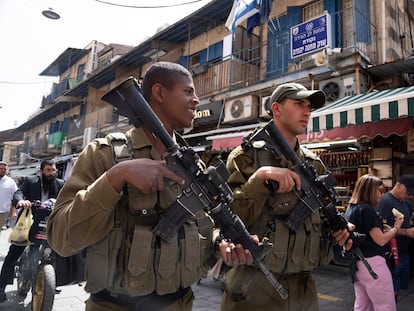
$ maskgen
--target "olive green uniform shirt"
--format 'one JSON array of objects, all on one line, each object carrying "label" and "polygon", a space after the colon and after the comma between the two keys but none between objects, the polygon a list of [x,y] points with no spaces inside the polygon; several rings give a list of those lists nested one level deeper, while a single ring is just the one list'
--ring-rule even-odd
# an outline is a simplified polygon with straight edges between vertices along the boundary
[{"label": "olive green uniform shirt", "polygon": [[[322,262],[329,261],[330,252],[323,241],[323,231],[319,209],[306,218],[301,229],[295,232],[289,229],[285,222],[291,210],[295,208],[298,201],[298,195],[293,192],[283,193],[272,193],[263,181],[259,180],[256,176],[256,170],[263,166],[272,166],[290,168],[292,164],[289,160],[277,155],[269,149],[252,147],[248,148],[237,147],[230,154],[227,161],[227,167],[230,173],[228,182],[234,193],[234,200],[231,204],[232,210],[242,219],[250,233],[258,235],[259,239],[267,238],[272,243],[272,247],[266,255],[264,259],[265,264],[276,277],[288,293],[289,298],[284,301],[264,276],[262,272],[255,267],[247,266],[234,267],[226,274],[226,288],[222,303],[221,310],[284,310],[288,311],[309,310],[318,310],[318,305],[316,288],[310,272],[319,266]],[[325,172],[325,167],[319,158],[309,151],[300,149],[298,142],[295,151],[300,158],[308,160],[315,168],[318,174]],[[330,245],[330,239],[326,244]]]},{"label": "olive green uniform shirt", "polygon": [[[162,191],[146,194],[128,185],[128,196],[124,196],[113,189],[107,178],[106,171],[115,164],[114,149],[107,139],[95,139],[81,153],[57,199],[56,205],[49,219],[47,229],[48,240],[52,248],[62,256],[70,256],[87,248],[86,265],[86,290],[93,293],[106,289],[112,292],[134,296],[142,296],[155,292],[160,295],[176,292],[180,287],[185,288],[197,281],[205,274],[207,260],[214,256],[212,231],[213,225],[203,213],[203,228],[200,224],[202,220],[192,218],[186,221],[182,229],[184,234],[178,234],[173,242],[162,241],[154,235],[152,229],[157,222],[159,213],[172,204],[181,193],[180,187],[176,184],[167,185]],[[130,143],[128,147],[135,158],[149,158],[160,161],[163,157],[153,148],[142,128],[134,128],[127,133]]]}]

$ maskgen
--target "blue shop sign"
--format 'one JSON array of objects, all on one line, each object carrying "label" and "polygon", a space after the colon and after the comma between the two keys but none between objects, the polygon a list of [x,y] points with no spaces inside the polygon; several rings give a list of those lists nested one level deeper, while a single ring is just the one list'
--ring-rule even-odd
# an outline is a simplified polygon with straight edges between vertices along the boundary
[{"label": "blue shop sign", "polygon": [[330,16],[327,12],[325,14],[314,19],[291,27],[291,58],[301,57],[308,54],[313,53],[331,46],[331,27]]}]

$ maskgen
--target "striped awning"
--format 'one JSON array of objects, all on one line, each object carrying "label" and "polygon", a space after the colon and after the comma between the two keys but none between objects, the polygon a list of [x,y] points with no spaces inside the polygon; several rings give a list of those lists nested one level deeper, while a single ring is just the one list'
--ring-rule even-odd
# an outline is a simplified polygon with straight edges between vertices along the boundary
[{"label": "striped awning", "polygon": [[[414,86],[400,88],[381,91],[376,91],[359,95],[345,97],[333,103],[312,112],[311,118],[308,125],[307,132],[307,137],[318,137],[317,141],[324,141],[323,132],[339,128],[351,128],[368,123],[375,123],[384,120],[396,120],[400,118],[414,117]],[[351,133],[351,136],[358,136]]]},{"label": "striped awning", "polygon": [[231,149],[242,144],[243,138],[244,137],[250,133],[252,132],[250,131],[239,131],[241,132],[225,133],[227,134],[215,135],[206,137],[206,140],[211,140],[212,142],[212,150],[222,150]]}]

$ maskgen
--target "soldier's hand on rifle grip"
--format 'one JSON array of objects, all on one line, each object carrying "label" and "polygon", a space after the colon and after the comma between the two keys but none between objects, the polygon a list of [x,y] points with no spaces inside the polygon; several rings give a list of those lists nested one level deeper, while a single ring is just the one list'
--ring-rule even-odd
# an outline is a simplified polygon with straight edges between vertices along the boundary
[{"label": "soldier's hand on rifle grip", "polygon": [[129,184],[144,193],[150,193],[165,189],[165,177],[179,184],[183,184],[184,180],[182,178],[166,167],[165,161],[160,161],[144,158],[127,160],[117,164],[108,170],[106,174],[109,182],[117,192],[121,192],[125,184]]},{"label": "soldier's hand on rifle grip", "polygon": [[301,188],[301,183],[300,176],[295,172],[287,168],[276,167],[272,166],[261,166],[255,173],[256,178],[260,179],[267,183],[267,185],[271,191],[276,192],[282,193],[287,192],[294,190],[295,186],[298,192]]},{"label": "soldier's hand on rifle grip", "polygon": [[[236,245],[233,243],[226,240],[222,240],[219,245],[220,254],[223,259],[224,263],[229,266],[234,266],[246,264],[248,265],[252,265],[254,261],[253,257],[248,249],[243,249],[242,245],[238,244]],[[259,239],[256,235],[252,235],[253,240],[257,243],[259,243]]]}]

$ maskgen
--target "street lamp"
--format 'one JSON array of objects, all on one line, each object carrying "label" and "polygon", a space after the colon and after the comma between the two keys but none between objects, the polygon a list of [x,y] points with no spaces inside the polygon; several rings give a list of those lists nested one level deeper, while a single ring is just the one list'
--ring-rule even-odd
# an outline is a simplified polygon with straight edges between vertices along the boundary
[{"label": "street lamp", "polygon": [[51,8],[50,8],[46,10],[44,10],[41,12],[43,16],[45,16],[47,18],[55,20],[60,19],[60,15],[57,13]]}]

